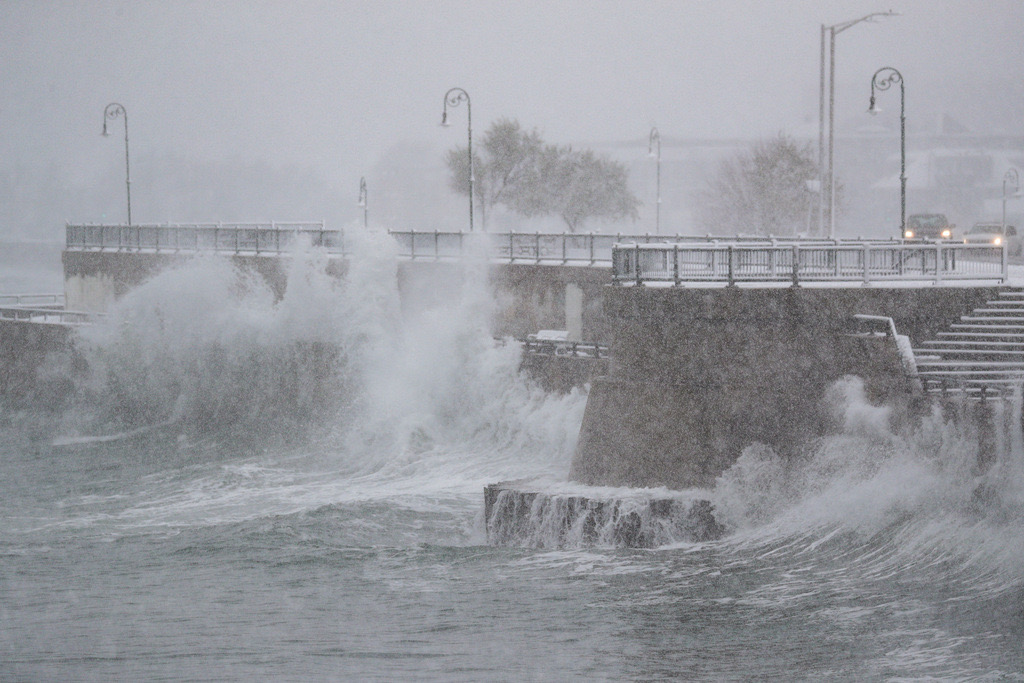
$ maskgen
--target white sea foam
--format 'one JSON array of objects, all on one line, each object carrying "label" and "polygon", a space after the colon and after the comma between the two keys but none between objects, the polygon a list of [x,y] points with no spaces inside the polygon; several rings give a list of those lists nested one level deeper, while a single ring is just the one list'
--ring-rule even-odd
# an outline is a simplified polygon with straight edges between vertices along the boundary
[{"label": "white sea foam", "polygon": [[887,408],[868,403],[859,380],[848,377],[835,385],[829,397],[845,425],[844,432],[816,443],[805,458],[784,462],[771,448],[758,444],[747,449],[737,463],[720,477],[713,494],[717,517],[735,533],[725,543],[741,548],[763,548],[768,555],[779,553],[788,556],[810,553],[820,559],[844,557],[865,578],[886,579],[906,571],[939,568],[947,578],[964,571],[977,587],[990,581],[992,591],[1018,584],[1024,573],[1024,509],[1020,495],[1020,403],[995,406],[995,422],[1001,430],[995,464],[987,471],[978,468],[978,434],[971,420],[946,419],[937,407],[908,432],[897,433],[889,429]]},{"label": "white sea foam", "polygon": [[[203,255],[160,273],[119,301],[104,323],[82,331],[78,345],[92,371],[81,390],[79,433],[63,436],[61,444],[97,444],[141,433],[148,424],[177,425],[165,431],[190,463],[210,459],[183,488],[179,471],[147,480],[120,521],[131,524],[212,523],[269,514],[288,514],[332,504],[386,499],[398,505],[423,506],[452,498],[464,509],[467,496],[479,501],[483,484],[514,477],[541,476],[564,480],[585,408],[585,392],[555,395],[542,391],[518,371],[521,348],[513,341],[496,342],[488,333],[494,300],[481,262],[462,270],[460,286],[420,308],[403,307],[398,289],[393,241],[386,235],[359,231],[350,242],[355,252],[343,277],[332,276],[327,255],[308,247],[295,252],[287,268],[287,287],[279,300],[261,276],[237,269],[226,259]],[[223,445],[251,433],[266,435],[248,445],[249,454]],[[259,446],[284,435],[292,444],[266,452]],[[238,477],[238,471],[256,472],[252,477]],[[227,450],[232,460],[219,464]]]}]

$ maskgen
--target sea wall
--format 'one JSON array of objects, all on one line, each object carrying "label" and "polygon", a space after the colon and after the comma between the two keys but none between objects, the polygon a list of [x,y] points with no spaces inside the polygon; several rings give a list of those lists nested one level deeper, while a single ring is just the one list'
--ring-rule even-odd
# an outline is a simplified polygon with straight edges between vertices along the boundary
[{"label": "sea wall", "polygon": [[73,355],[69,342],[73,328],[63,324],[51,324],[18,320],[0,320],[0,403],[11,408],[35,407],[40,408],[59,408],[72,387],[74,373],[79,369],[80,360]]},{"label": "sea wall", "polygon": [[[429,261],[401,261],[398,267],[398,284],[404,309],[423,309],[448,303],[452,298],[461,296],[464,287],[486,283],[488,297],[493,299],[491,330],[495,336],[521,338],[543,329],[568,330],[570,341],[600,341],[606,338],[609,330],[603,311],[602,301],[606,285],[611,284],[611,272],[609,267],[563,266],[527,264],[487,264],[475,266],[465,263]],[[485,275],[478,272],[480,268],[486,268]]]},{"label": "sea wall", "polygon": [[751,443],[761,442],[788,456],[799,452],[809,441],[836,431],[841,426],[825,398],[827,390],[843,375],[861,376],[869,400],[892,404],[894,421],[905,419],[917,408],[913,382],[905,372],[893,338],[856,338],[848,335],[855,330],[854,313],[893,317],[899,333],[908,335],[914,344],[929,338],[996,294],[998,287],[856,288],[702,288],[608,287],[604,297],[605,314],[611,323],[611,364],[608,377],[594,380],[569,478],[588,485],[685,488],[710,485]]}]

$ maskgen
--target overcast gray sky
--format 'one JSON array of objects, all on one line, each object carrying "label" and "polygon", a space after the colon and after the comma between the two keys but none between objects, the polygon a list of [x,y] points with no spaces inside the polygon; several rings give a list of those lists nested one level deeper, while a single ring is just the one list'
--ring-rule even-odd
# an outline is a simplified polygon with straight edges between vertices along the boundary
[{"label": "overcast gray sky", "polygon": [[[515,117],[553,142],[582,144],[644,138],[655,123],[664,137],[754,137],[779,132],[817,134],[819,27],[890,9],[903,15],[853,27],[837,39],[838,118],[866,109],[871,74],[882,65],[899,67],[907,84],[908,128],[929,123],[946,104],[965,115],[971,126],[1024,127],[1019,117],[1024,79],[1024,2],[1017,0],[821,0],[531,1],[284,1],[0,0],[0,164],[53,162],[88,179],[124,153],[99,135],[104,105],[115,100],[128,108],[133,155],[171,153],[194,159],[258,159],[273,165],[308,165],[328,183],[353,188],[388,148],[400,141],[436,145],[439,150],[463,142],[464,111],[453,112],[454,128],[438,128],[444,91],[453,86],[465,87],[472,97],[474,128],[481,133],[496,117]],[[1009,83],[1008,101],[969,103],[977,83]]]}]

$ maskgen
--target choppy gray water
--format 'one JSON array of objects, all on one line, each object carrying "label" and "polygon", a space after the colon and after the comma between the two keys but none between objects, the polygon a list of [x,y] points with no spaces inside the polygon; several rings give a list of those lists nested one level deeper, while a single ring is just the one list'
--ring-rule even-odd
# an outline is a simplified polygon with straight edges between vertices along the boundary
[{"label": "choppy gray water", "polygon": [[854,381],[836,389],[836,403],[847,419],[847,433],[820,444],[800,463],[783,464],[769,450],[753,446],[707,495],[731,532],[721,541],[636,550],[605,547],[496,549],[485,545],[482,486],[518,476],[565,480],[586,396],[547,396],[517,374],[517,348],[492,344],[487,332],[488,300],[479,286],[452,295],[452,307],[402,316],[392,284],[394,263],[380,244],[370,243],[365,263],[340,284],[325,277],[315,256],[298,261],[282,302],[212,258],[163,275],[122,301],[109,324],[83,332],[77,344],[90,366],[71,402],[0,413],[0,680],[381,680],[922,679],[1024,679],[1024,519],[1020,435],[1008,436],[1002,460],[986,479],[990,496],[976,497],[972,437],[933,417],[912,440],[887,433],[884,410],[864,403]]}]

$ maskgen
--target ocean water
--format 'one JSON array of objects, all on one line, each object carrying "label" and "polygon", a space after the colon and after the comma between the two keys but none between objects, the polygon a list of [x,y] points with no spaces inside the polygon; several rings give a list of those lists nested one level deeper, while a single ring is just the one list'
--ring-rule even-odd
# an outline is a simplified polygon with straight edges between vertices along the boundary
[{"label": "ocean water", "polygon": [[[332,280],[316,252],[297,255],[283,301],[218,258],[201,258],[157,277],[122,300],[105,323],[80,331],[75,346],[87,366],[56,357],[41,378],[73,377],[75,391],[66,403],[7,407],[0,415],[0,681],[273,680],[1017,680],[1024,678],[1024,470],[1019,427],[1002,433],[999,462],[984,475],[975,469],[976,436],[934,414],[909,436],[889,433],[885,408],[867,403],[855,378],[842,381],[828,398],[847,422],[843,434],[813,445],[799,462],[786,462],[754,443],[705,496],[729,533],[713,543],[678,541],[648,550],[595,546],[490,547],[486,541],[482,488],[497,481],[529,477],[556,491],[565,481],[586,402],[586,394],[548,395],[517,372],[519,348],[493,341],[487,327],[493,304],[479,271],[435,307],[403,312],[394,285],[395,259],[384,238],[368,235],[346,280]],[[1007,406],[1010,424],[1020,424],[1018,406]]]}]

